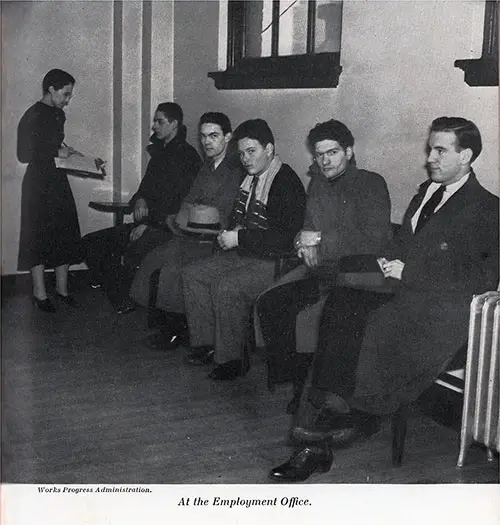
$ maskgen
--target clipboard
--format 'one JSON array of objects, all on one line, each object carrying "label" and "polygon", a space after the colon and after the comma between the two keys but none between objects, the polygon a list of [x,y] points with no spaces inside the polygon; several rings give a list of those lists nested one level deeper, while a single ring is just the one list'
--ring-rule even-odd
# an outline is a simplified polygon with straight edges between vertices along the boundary
[{"label": "clipboard", "polygon": [[66,158],[55,157],[56,168],[61,169],[67,172],[67,174],[80,177],[89,178],[104,179],[106,175],[104,167],[105,162],[101,159],[87,156],[75,155],[71,155]]}]

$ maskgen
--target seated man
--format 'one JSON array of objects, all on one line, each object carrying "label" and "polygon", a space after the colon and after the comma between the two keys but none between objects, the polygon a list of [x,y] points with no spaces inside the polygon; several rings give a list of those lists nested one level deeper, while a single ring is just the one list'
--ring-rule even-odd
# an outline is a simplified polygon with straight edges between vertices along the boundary
[{"label": "seated man", "polygon": [[257,309],[270,367],[275,367],[274,374],[277,380],[287,378],[287,367],[294,376],[294,396],[287,410],[292,413],[296,410],[309,365],[313,358],[313,353],[295,353],[295,320],[298,313],[309,304],[318,302],[321,296],[334,286],[338,260],[345,255],[378,252],[390,239],[390,200],[386,183],[380,175],[357,168],[353,152],[354,139],[349,129],[341,122],[332,119],[316,125],[308,135],[308,146],[315,159],[308,194],[305,223],[303,228],[296,237],[295,247],[304,264],[284,277],[283,282],[263,294],[257,301]]},{"label": "seated man", "polygon": [[209,259],[185,267],[182,273],[186,311],[192,348],[191,363],[206,362],[213,354],[216,365],[209,377],[219,380],[233,379],[247,371],[243,353],[245,334],[248,327],[250,310],[255,299],[273,281],[275,264],[271,256],[289,251],[292,247],[294,237],[302,226],[305,212],[305,192],[302,183],[290,166],[283,164],[275,152],[273,135],[267,123],[260,119],[244,121],[235,132],[241,161],[248,174],[241,185],[239,195],[235,203],[228,230],[219,234],[218,241],[221,250]]},{"label": "seated man", "polygon": [[[186,140],[186,128],[183,124],[183,111],[177,103],[168,102],[159,104],[156,110],[152,129],[151,144],[146,148],[151,157],[140,185],[129,204],[133,210],[134,223],[121,225],[91,233],[84,237],[85,260],[91,272],[93,281],[104,286],[110,301],[119,314],[131,311],[133,307],[128,297],[129,286],[136,267],[147,253],[158,245],[167,241],[172,235],[165,223],[168,214],[177,213],[201,165],[201,161],[197,152]],[[126,265],[121,265],[122,257],[127,261]]]},{"label": "seated man", "polygon": [[[499,276],[499,229],[498,198],[479,185],[471,165],[482,150],[481,135],[473,122],[458,117],[442,117],[433,121],[429,132],[427,165],[430,179],[422,184],[418,193],[410,203],[398,236],[387,248],[378,262],[385,278],[395,284],[393,297],[371,302],[375,309],[369,313],[364,305],[362,315],[368,318],[358,346],[343,345],[344,337],[338,337],[337,329],[346,323],[332,322],[336,311],[344,307],[345,297],[341,295],[342,305],[333,291],[325,305],[317,352],[313,367],[312,385],[299,410],[298,424],[292,431],[295,438],[303,444],[288,461],[270,472],[271,479],[281,481],[302,481],[318,470],[326,472],[332,464],[332,446],[347,446],[356,439],[368,437],[380,428],[380,416],[393,413],[401,406],[416,400],[425,389],[429,387],[467,340],[469,307],[472,296],[497,288]],[[329,415],[325,409],[326,401],[335,403],[335,413]],[[365,300],[360,296],[358,306]],[[351,306],[353,316],[357,309]]]},{"label": "seated man", "polygon": [[[144,259],[136,273],[129,293],[133,300],[144,307],[153,306],[169,312],[164,317],[164,325],[158,335],[150,338],[150,344],[156,348],[172,349],[185,339],[182,337],[185,325],[184,302],[180,273],[182,266],[213,254],[213,244],[201,236],[175,236],[168,242],[151,251]],[[224,113],[210,112],[201,116],[199,123],[200,140],[205,156],[205,161],[181,207],[176,221],[181,221],[191,207],[199,204],[216,208],[219,213],[220,223],[223,228],[227,227],[230,213],[244,175],[238,158],[231,154],[229,146],[232,136],[232,130],[229,118]],[[161,269],[157,283],[157,290],[150,289],[153,272]],[[151,296],[156,297],[155,305],[151,305],[150,301]]]}]

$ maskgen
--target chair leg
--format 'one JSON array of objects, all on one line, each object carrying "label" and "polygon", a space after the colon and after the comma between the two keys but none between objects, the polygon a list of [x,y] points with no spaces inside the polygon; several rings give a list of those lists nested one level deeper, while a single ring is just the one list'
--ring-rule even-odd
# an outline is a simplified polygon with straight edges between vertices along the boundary
[{"label": "chair leg", "polygon": [[407,429],[408,407],[403,404],[393,415],[391,420],[392,434],[392,464],[395,468],[401,466],[404,450],[405,438]]},{"label": "chair leg", "polygon": [[160,317],[159,311],[156,307],[157,296],[158,292],[158,287],[161,269],[157,269],[150,275],[149,284],[148,313],[147,320],[148,328],[153,329],[157,328],[161,323],[158,318]]}]

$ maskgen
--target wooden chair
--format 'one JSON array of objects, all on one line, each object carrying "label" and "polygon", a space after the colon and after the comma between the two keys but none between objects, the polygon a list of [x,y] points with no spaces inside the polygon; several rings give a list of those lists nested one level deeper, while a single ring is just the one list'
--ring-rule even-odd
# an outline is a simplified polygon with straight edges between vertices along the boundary
[{"label": "wooden chair", "polygon": [[[392,447],[392,464],[395,468],[401,466],[404,453],[405,441],[407,430],[407,425],[410,409],[409,405],[402,405],[393,415],[391,419]],[[434,384],[447,389],[453,390],[460,395],[463,395],[464,383],[460,373],[464,362],[466,347],[463,347],[457,354],[447,371],[443,372],[436,380]]]},{"label": "wooden chair", "polygon": [[[500,292],[488,292],[474,297],[471,303],[468,342],[454,357],[447,370],[436,379],[435,384],[454,390],[464,396],[461,422],[460,447],[457,466],[462,467],[465,461],[466,451],[474,440],[486,446],[488,460],[493,461],[493,449],[500,450],[499,382],[500,318]],[[392,466],[400,466],[403,458],[408,415],[408,406],[401,406],[392,418]],[[456,373],[457,369],[466,371],[460,376]]]}]

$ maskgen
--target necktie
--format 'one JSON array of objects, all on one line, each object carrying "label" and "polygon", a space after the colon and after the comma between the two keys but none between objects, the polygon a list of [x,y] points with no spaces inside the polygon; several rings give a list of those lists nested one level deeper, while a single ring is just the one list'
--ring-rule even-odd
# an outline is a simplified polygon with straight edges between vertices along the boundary
[{"label": "necktie", "polygon": [[427,221],[433,214],[436,208],[442,200],[445,187],[443,184],[433,194],[423,207],[420,214],[417,224],[415,228],[415,234],[419,232],[422,227],[424,226]]},{"label": "necktie", "polygon": [[258,181],[258,177],[254,176],[251,184],[250,193],[249,199],[248,199],[246,207],[246,211],[250,210],[254,203],[256,199],[256,192]]}]

